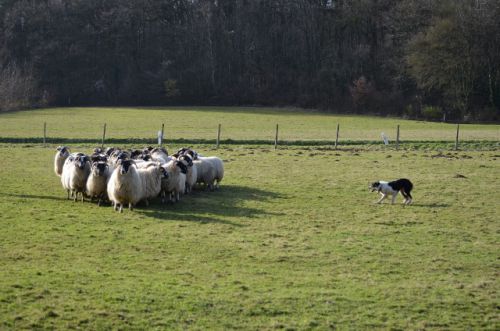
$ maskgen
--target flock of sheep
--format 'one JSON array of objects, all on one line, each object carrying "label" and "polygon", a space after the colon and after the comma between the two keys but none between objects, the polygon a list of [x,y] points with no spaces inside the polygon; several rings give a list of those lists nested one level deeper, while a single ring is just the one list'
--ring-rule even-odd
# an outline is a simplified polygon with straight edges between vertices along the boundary
[{"label": "flock of sheep", "polygon": [[203,157],[190,148],[182,148],[176,153],[169,156],[166,149],[148,147],[141,150],[125,150],[111,147],[106,149],[96,148],[91,156],[83,153],[71,153],[67,146],[58,146],[54,162],[54,171],[61,179],[62,186],[67,192],[67,199],[73,198],[76,202],[80,193],[82,202],[85,197],[98,200],[98,205],[105,201],[110,201],[115,210],[122,212],[124,204],[128,206],[131,211],[137,203],[144,201],[148,206],[149,200],[160,196],[163,204],[168,200],[174,202],[179,201],[181,194],[189,193],[197,183],[205,185],[210,190],[217,188],[224,175],[224,163],[219,157]]}]

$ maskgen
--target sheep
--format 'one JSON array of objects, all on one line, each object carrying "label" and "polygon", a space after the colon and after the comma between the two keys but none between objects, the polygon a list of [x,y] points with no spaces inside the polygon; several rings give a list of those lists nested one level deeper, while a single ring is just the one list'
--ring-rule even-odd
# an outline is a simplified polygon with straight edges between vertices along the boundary
[{"label": "sheep", "polygon": [[70,151],[68,147],[64,146],[58,146],[56,150],[57,150],[54,161],[54,168],[55,174],[60,177],[61,177],[62,172],[65,161],[68,157],[70,155]]},{"label": "sheep", "polygon": [[172,158],[168,156],[168,153],[166,149],[162,147],[158,148],[158,147],[150,151],[151,159],[154,161],[158,161],[162,164],[168,163],[168,162],[172,160]]},{"label": "sheep", "polygon": [[193,161],[191,157],[187,154],[186,154],[179,157],[179,161],[183,163],[187,168],[186,177],[186,186],[185,193],[190,193],[192,190],[197,181],[197,170],[196,166],[193,165]]},{"label": "sheep", "polygon": [[157,197],[160,194],[162,185],[162,178],[168,179],[168,175],[165,169],[161,167],[159,163],[153,162],[148,162],[150,163],[141,168],[137,169],[137,171],[141,179],[142,191],[142,195],[141,200],[145,200],[146,206],[150,205],[148,199]]},{"label": "sheep", "polygon": [[183,163],[176,160],[172,160],[166,164],[163,164],[162,166],[167,174],[162,181],[161,195],[162,199],[162,203],[165,203],[165,197],[167,193],[169,196],[169,200],[180,201],[180,193],[184,193],[185,189],[187,167]]},{"label": "sheep", "polygon": [[219,184],[222,180],[224,176],[224,166],[223,161],[219,158],[214,156],[208,157],[203,157],[199,155],[198,155],[197,159],[202,161],[205,162],[210,162],[214,166],[215,172],[214,178],[215,184],[215,188],[219,189]]},{"label": "sheep", "polygon": [[113,172],[108,182],[107,189],[108,197],[113,204],[115,211],[123,212],[123,205],[128,204],[129,209],[133,211],[133,207],[144,197],[143,190],[142,181],[133,160],[127,160],[119,159]]},{"label": "sheep", "polygon": [[103,161],[92,162],[91,171],[86,183],[86,193],[92,200],[94,197],[98,198],[98,206],[100,206],[102,201],[106,199],[107,193],[107,183],[110,176],[109,167],[107,163]]},{"label": "sheep", "polygon": [[90,166],[89,157],[81,153],[72,153],[66,160],[64,164],[62,173],[61,177],[61,181],[63,188],[67,190],[69,200],[71,194],[74,198],[75,203],[78,197],[78,193],[82,193],[82,203],[84,200],[84,191],[85,193],[87,179],[90,173]]},{"label": "sheep", "polygon": [[202,160],[198,159],[193,161],[193,165],[196,169],[197,174],[197,178],[196,183],[204,183],[208,189],[213,190],[213,184],[215,180],[216,175],[216,171],[215,167],[212,162],[206,160]]}]

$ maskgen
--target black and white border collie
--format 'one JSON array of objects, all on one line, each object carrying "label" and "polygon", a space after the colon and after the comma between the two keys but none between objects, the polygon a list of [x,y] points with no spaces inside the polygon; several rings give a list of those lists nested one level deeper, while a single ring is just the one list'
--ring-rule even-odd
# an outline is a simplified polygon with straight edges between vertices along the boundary
[{"label": "black and white border collie", "polygon": [[407,205],[412,202],[412,197],[410,193],[413,187],[413,185],[410,180],[404,178],[389,182],[383,181],[379,181],[372,183],[370,188],[372,192],[377,191],[383,196],[375,203],[381,203],[389,194],[392,195],[392,204],[394,204],[398,192],[401,192],[404,198],[403,204]]}]

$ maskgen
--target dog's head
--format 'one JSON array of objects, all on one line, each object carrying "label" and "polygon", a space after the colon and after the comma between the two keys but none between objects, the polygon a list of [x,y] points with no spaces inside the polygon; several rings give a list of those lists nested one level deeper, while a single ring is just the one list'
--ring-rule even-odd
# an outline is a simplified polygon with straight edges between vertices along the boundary
[{"label": "dog's head", "polygon": [[380,187],[380,183],[378,180],[377,182],[373,182],[370,186],[370,188],[371,192],[378,191]]}]

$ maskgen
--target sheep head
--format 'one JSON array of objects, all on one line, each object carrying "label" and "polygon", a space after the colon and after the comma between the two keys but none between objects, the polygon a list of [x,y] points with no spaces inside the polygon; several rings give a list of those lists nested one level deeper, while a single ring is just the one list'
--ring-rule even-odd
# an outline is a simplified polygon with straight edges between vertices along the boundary
[{"label": "sheep head", "polygon": [[62,157],[68,156],[70,151],[68,147],[64,146],[59,146],[55,149],[59,152],[59,156]]},{"label": "sheep head", "polygon": [[107,163],[103,161],[97,161],[99,162],[94,162],[93,161],[91,171],[92,169],[92,174],[95,176],[104,176],[105,172],[108,167]]},{"label": "sheep head", "polygon": [[187,173],[187,167],[183,162],[179,161],[175,161],[175,165],[180,168],[181,172],[185,174]]},{"label": "sheep head", "polygon": [[131,166],[136,164],[134,160],[126,159],[119,159],[117,163],[117,164],[120,169],[120,174],[124,175],[128,173]]},{"label": "sheep head", "polygon": [[80,155],[78,154],[74,159],[73,163],[74,161],[75,166],[82,170],[83,170],[90,161],[89,157],[85,155]]},{"label": "sheep head", "polygon": [[162,166],[160,166],[160,171],[162,175],[162,179],[168,179],[169,177],[168,171],[167,171],[166,167]]}]

